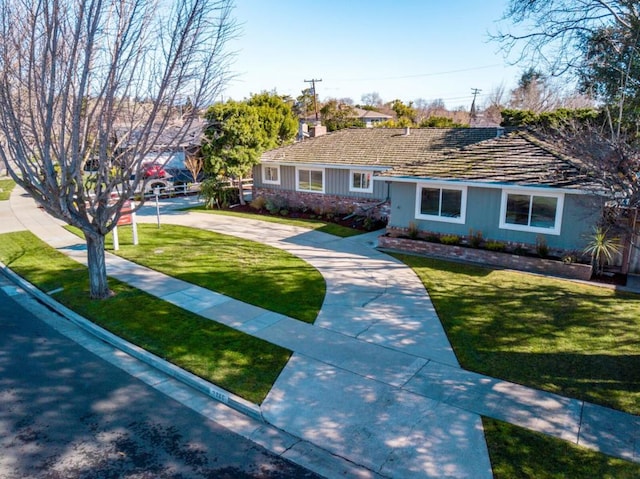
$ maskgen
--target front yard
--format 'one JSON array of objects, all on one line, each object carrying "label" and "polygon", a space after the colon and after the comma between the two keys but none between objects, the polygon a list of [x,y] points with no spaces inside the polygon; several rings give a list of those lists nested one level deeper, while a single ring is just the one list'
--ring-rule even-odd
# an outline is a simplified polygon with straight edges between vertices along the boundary
[{"label": "front yard", "polygon": [[[520,273],[501,271],[407,255],[397,256],[413,268],[426,285],[462,366],[478,372],[638,414],[640,410],[640,340],[640,296],[572,282]],[[0,260],[46,292],[64,286],[54,297],[90,320],[251,401],[261,403],[291,354],[286,350],[192,314],[112,279],[111,286],[118,294],[113,298],[99,302],[88,301],[86,269],[33,237],[30,233],[13,233],[0,236]],[[303,315],[306,319],[323,302],[324,288],[317,285],[310,270],[285,288],[280,277],[265,277],[265,269],[252,267],[255,257],[270,256],[266,245],[247,245],[246,254],[236,254],[236,238],[227,243],[225,238],[162,225],[162,232],[170,235],[139,249],[126,247],[125,227],[121,229],[121,252],[136,261],[215,289],[215,275],[232,282],[246,281],[250,287],[236,288],[239,296],[278,289],[290,289],[295,297],[304,283],[309,295],[309,306]],[[495,479],[528,478],[640,478],[640,465],[609,457],[565,442],[484,417],[485,432]],[[208,256],[228,265],[214,274],[215,262],[204,262],[198,251],[205,247]],[[292,263],[285,267],[290,272],[302,266]],[[159,231],[145,235],[145,242]],[[275,283],[275,289],[265,289],[269,283]]]},{"label": "front yard", "polygon": [[496,270],[416,256],[397,254],[398,258],[414,269],[425,285],[462,366],[467,369],[499,378],[614,408],[634,414],[640,413],[640,295],[618,292],[612,289],[541,276],[504,270]]}]

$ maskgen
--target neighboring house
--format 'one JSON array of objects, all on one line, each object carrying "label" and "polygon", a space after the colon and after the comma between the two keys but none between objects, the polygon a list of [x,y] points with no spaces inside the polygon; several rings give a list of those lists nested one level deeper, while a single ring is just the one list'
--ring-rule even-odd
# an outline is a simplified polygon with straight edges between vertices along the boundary
[{"label": "neighboring house", "polygon": [[[387,114],[373,110],[369,110],[356,107],[348,106],[352,111],[351,118],[362,121],[365,127],[369,128],[374,126],[379,123],[394,119],[394,115]],[[312,125],[322,120],[322,115],[320,113],[318,119],[316,119],[314,114],[300,119],[301,123]]]},{"label": "neighboring house", "polygon": [[529,133],[523,132],[504,133],[503,128],[403,129],[363,128],[343,130],[265,152],[259,165],[254,168],[254,196],[282,196],[292,207],[317,207],[328,212],[332,207],[337,212],[386,207],[381,214],[388,215],[388,231],[407,231],[410,227],[439,235],[454,234],[462,237],[480,233],[484,238],[513,244],[534,245],[543,237],[549,248],[570,251],[582,250],[602,211],[602,197],[594,193],[597,188],[578,159],[568,157]]},{"label": "neighboring house", "polygon": [[368,110],[354,107],[354,111],[356,118],[364,123],[365,127],[372,127],[379,123],[390,120],[394,119],[393,116],[372,110]]}]

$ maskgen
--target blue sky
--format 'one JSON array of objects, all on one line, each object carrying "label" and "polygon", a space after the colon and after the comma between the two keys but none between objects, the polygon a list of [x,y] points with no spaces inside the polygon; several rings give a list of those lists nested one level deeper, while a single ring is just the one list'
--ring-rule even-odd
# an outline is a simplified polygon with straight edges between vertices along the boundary
[{"label": "blue sky", "polygon": [[320,99],[348,97],[359,103],[363,94],[377,92],[385,102],[398,98],[406,102],[421,98],[426,100],[443,99],[448,108],[470,107],[473,87],[482,90],[478,99],[481,103],[491,91],[503,83],[507,89],[513,88],[524,66],[509,66],[496,43],[488,41],[488,33],[496,31],[508,0],[324,0],[308,1],[278,0],[237,0],[234,15],[241,27],[240,36],[229,43],[229,48],[238,53],[232,68],[236,77],[225,90],[223,98],[241,100],[253,93],[272,90],[295,97],[310,85],[304,80],[323,79],[316,86]]}]

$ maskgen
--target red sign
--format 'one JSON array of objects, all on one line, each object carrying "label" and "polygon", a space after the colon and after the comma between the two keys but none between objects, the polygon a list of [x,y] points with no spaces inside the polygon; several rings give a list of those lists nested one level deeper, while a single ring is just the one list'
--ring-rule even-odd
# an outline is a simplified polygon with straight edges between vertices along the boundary
[{"label": "red sign", "polygon": [[121,215],[117,223],[118,226],[127,225],[133,224],[133,218],[132,214],[131,201],[126,201],[123,205],[121,212]]}]

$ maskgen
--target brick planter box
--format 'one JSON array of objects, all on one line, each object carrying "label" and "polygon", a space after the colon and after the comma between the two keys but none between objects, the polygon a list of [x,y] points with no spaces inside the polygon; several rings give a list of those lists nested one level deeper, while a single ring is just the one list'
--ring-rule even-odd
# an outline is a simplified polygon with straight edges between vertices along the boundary
[{"label": "brick planter box", "polygon": [[592,269],[590,265],[575,263],[569,263],[548,259],[531,257],[460,246],[456,246],[411,239],[383,235],[378,238],[378,248],[427,255],[447,259],[459,260],[488,266],[492,266],[581,280],[589,280],[592,275]]}]

